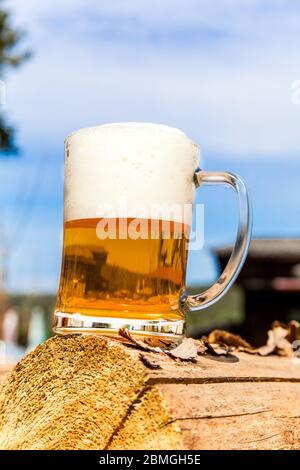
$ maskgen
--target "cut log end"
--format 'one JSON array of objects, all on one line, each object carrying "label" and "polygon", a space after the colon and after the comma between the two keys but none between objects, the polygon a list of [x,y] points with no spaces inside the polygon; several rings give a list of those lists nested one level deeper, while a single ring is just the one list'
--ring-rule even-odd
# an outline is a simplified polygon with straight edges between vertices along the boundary
[{"label": "cut log end", "polygon": [[0,449],[103,449],[111,446],[115,448],[126,448],[138,445],[144,446],[148,436],[156,436],[146,444],[155,447],[161,442],[164,448],[177,448],[180,441],[172,428],[157,432],[162,424],[171,418],[163,403],[163,399],[158,389],[145,390],[147,379],[147,372],[140,361],[131,355],[127,347],[118,342],[114,342],[100,337],[71,335],[63,337],[54,337],[39,346],[19,363],[4,381],[0,397]]}]

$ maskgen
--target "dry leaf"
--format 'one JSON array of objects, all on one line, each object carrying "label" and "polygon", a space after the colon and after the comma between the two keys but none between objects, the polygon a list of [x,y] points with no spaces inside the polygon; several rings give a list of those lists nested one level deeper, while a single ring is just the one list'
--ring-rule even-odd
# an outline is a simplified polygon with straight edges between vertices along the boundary
[{"label": "dry leaf", "polygon": [[279,325],[268,331],[268,335],[267,346],[273,352],[278,354],[278,355],[290,357],[292,354],[292,350],[290,342],[286,338],[289,331],[283,327]]},{"label": "dry leaf", "polygon": [[287,337],[286,335],[287,340],[291,343],[296,340],[300,340],[300,325],[298,321],[294,320],[291,321],[287,324],[280,322],[276,320],[272,324],[271,329],[276,329],[274,328],[280,327],[287,330]]},{"label": "dry leaf", "polygon": [[292,355],[292,348],[291,343],[287,340],[288,331],[281,327],[277,327],[270,331],[274,334],[273,335],[269,332],[268,331],[269,337],[268,341],[273,341],[273,345],[275,342],[275,350],[277,353],[279,355],[287,357],[291,357]]},{"label": "dry leaf", "polygon": [[[204,343],[203,339],[197,341],[198,343],[198,355],[201,355],[206,353],[207,351],[207,349]],[[207,337],[206,340],[207,342]]]},{"label": "dry leaf", "polygon": [[198,345],[194,339],[190,338],[184,338],[183,340],[176,348],[166,351],[165,352],[174,358],[176,358],[180,359],[184,361],[191,361],[196,359],[198,354]]},{"label": "dry leaf", "polygon": [[138,347],[143,350],[148,351],[159,353],[165,352],[159,347],[154,347],[147,345],[144,341],[136,339],[130,334],[129,330],[125,328],[120,328],[118,334],[122,337],[126,339]]},{"label": "dry leaf", "polygon": [[288,327],[288,333],[287,338],[290,343],[292,343],[297,340],[300,340],[300,326],[299,322],[293,320],[289,322]]},{"label": "dry leaf", "polygon": [[226,346],[227,345],[213,344],[209,343],[206,338],[203,341],[205,349],[204,355],[208,356],[212,359],[223,362],[239,362],[239,358],[231,353],[235,348]]},{"label": "dry leaf", "polygon": [[153,347],[157,347],[157,346],[164,350],[174,347],[174,340],[166,339],[163,338],[158,336],[148,336],[150,337],[145,337],[145,339],[143,340],[146,345]]},{"label": "dry leaf", "polygon": [[203,340],[205,346],[207,350],[206,352],[209,352],[211,355],[216,356],[225,356],[231,353],[233,349],[226,346],[224,346],[217,344],[212,344],[208,341],[207,340]]},{"label": "dry leaf", "polygon": [[220,330],[216,329],[211,332],[208,337],[208,342],[211,343],[218,343],[224,344],[228,346],[232,346],[236,348],[241,347],[252,349],[252,346],[240,336],[226,331],[224,330]]}]

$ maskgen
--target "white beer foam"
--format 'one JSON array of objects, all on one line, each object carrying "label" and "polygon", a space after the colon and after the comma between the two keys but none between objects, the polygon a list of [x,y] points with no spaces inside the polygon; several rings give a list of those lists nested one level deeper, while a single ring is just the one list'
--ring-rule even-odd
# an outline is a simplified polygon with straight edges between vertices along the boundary
[{"label": "white beer foam", "polygon": [[[193,174],[199,163],[199,147],[181,131],[167,126],[148,123],[120,123],[118,124],[107,124],[78,130],[69,135],[65,142],[65,220],[108,217],[133,217],[150,218],[153,211],[158,213],[155,218],[183,223],[183,207],[194,203],[194,194]],[[179,214],[178,207],[182,209],[181,215]]]}]

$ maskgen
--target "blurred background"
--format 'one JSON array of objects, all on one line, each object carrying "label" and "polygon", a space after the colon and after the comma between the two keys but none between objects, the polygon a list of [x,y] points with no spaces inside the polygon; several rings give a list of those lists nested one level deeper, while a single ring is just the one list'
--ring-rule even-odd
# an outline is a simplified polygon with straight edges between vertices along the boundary
[{"label": "blurred background", "polygon": [[[229,328],[240,333],[257,345],[264,342],[268,325],[274,320],[300,319],[300,221],[300,117],[299,82],[300,4],[291,0],[214,0],[115,0],[111,2],[100,0],[53,0],[49,3],[30,0],[0,0],[0,233],[0,328],[13,361],[51,334],[51,320],[59,278],[61,257],[63,202],[63,140],[72,130],[108,122],[133,121],[151,121],[177,127],[201,145],[203,169],[237,172],[246,180],[251,195],[254,217],[253,234],[255,238],[248,260],[236,285],[219,304],[189,318],[189,333],[198,335],[216,327]],[[187,282],[191,291],[214,282],[228,258],[228,247],[234,242],[237,223],[237,210],[234,194],[225,189],[202,188],[197,197],[205,206],[205,244],[201,252],[190,255]]]}]

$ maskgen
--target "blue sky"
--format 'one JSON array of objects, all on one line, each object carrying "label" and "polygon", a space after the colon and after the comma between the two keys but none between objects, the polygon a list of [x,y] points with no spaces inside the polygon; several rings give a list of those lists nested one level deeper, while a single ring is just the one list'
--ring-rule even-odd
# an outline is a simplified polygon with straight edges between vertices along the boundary
[{"label": "blue sky", "polygon": [[[26,42],[35,55],[21,68],[7,75],[7,103],[3,109],[17,128],[17,141],[21,149],[20,158],[0,161],[0,203],[2,214],[0,239],[11,240],[8,286],[15,291],[56,291],[60,267],[63,191],[63,138],[74,129],[107,122],[148,121],[163,123],[180,128],[200,144],[202,151],[202,165],[205,169],[234,171],[244,176],[251,193],[254,212],[254,236],[300,236],[300,106],[291,104],[291,85],[294,80],[300,79],[300,4],[291,0],[217,0],[213,2],[206,0],[116,0],[112,2],[95,0],[53,0],[46,2],[31,0],[6,0],[6,4],[13,13],[14,24],[28,30]],[[205,205],[205,246],[203,251],[190,259],[189,280],[211,281],[216,273],[214,261],[209,252],[211,247],[233,242],[237,215],[234,197],[227,189],[201,189],[198,197]]]}]

